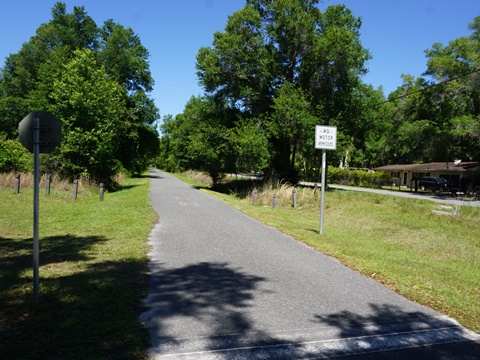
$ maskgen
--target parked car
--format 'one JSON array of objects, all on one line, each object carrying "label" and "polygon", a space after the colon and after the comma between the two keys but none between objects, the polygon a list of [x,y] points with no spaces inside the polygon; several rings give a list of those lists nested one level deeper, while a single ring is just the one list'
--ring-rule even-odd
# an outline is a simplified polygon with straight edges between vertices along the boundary
[{"label": "parked car", "polygon": [[428,176],[422,178],[419,183],[421,191],[426,191],[424,190],[438,191],[443,192],[448,191],[448,183],[446,179],[439,177],[432,177]]}]

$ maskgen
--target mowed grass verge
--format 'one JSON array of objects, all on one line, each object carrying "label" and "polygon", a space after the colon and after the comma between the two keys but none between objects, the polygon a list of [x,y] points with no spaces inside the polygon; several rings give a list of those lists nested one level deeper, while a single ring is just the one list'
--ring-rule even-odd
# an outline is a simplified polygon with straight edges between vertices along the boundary
[{"label": "mowed grass verge", "polygon": [[[319,206],[319,192],[303,188],[296,189],[298,208],[292,206],[292,187],[283,185],[271,188],[258,189],[257,205],[253,206],[252,193],[244,190],[249,185],[241,185],[241,191],[238,187],[240,179],[223,186],[221,193],[204,186],[204,190],[245,213],[290,235],[316,249],[336,258],[349,267],[374,279],[410,299],[452,317],[471,330],[480,333],[480,208],[462,207],[458,216],[438,216],[431,212],[439,204],[429,201],[349,191],[333,190],[326,192],[323,235],[319,234],[320,211]],[[277,196],[277,209],[272,209],[271,204],[274,191]],[[183,180],[199,187],[199,183],[182,176]]]},{"label": "mowed grass verge", "polygon": [[33,211],[33,189],[22,189],[20,194],[14,194],[12,189],[0,188],[0,347],[1,359],[142,359],[148,340],[148,334],[138,321],[142,300],[148,292],[148,236],[155,221],[155,215],[149,204],[149,179],[145,178],[125,179],[120,191],[105,194],[105,201],[100,202],[98,191],[89,189],[79,193],[77,200],[73,200],[70,192],[53,190],[49,196],[40,191],[40,289],[39,304],[33,304],[33,255],[32,247]]}]

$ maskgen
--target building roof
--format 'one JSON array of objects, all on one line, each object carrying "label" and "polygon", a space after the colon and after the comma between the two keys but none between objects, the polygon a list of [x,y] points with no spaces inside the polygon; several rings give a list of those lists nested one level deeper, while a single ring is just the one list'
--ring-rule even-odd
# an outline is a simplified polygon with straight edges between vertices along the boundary
[{"label": "building roof", "polygon": [[431,163],[409,164],[403,164],[387,165],[375,168],[373,169],[376,171],[413,171],[417,172],[440,171],[446,171],[461,172],[465,171],[469,169],[480,167],[480,162],[456,162],[435,162]]}]

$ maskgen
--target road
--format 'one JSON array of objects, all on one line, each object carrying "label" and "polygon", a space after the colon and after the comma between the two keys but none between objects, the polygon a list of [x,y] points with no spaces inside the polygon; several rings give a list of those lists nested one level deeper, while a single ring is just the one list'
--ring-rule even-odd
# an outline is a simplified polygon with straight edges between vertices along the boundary
[{"label": "road", "polygon": [[336,357],[350,359],[400,359],[477,359],[480,352],[480,336],[462,327],[444,315],[409,301],[372,280],[345,267],[337,261],[296,241],[292,238],[249,217],[216,199],[168,175],[151,169],[151,203],[159,215],[159,221],[150,235],[151,244],[150,263],[151,282],[149,295],[145,302],[146,309],[140,319],[150,332],[151,340],[149,355],[151,359],[311,359]]}]

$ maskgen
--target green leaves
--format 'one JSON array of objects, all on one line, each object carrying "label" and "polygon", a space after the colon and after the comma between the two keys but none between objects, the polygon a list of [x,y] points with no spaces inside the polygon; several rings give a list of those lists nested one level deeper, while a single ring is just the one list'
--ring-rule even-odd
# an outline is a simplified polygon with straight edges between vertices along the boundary
[{"label": "green leaves", "polygon": [[200,81],[206,91],[220,99],[229,101],[241,108],[249,109],[254,114],[259,113],[264,106],[265,99],[268,95],[272,81],[272,69],[275,65],[271,53],[268,51],[264,31],[259,14],[252,8],[247,6],[229,17],[224,33],[218,32],[214,33],[213,48],[202,48],[198,51],[196,68]]},{"label": "green leaves", "polygon": [[216,102],[213,98],[205,97],[192,97],[186,106],[184,112],[173,119],[169,118],[165,119],[162,129],[160,166],[170,170],[198,169],[208,173],[216,184],[227,172],[249,171],[262,169],[267,165],[268,157],[268,145],[267,138],[258,121],[252,120],[243,120],[236,111],[232,111],[224,104]]},{"label": "green leaves", "polygon": [[119,163],[116,155],[119,149],[120,137],[126,133],[126,124],[118,120],[125,116],[126,93],[124,89],[117,83],[108,79],[104,68],[99,66],[92,51],[86,49],[75,51],[73,59],[65,65],[59,78],[55,82],[54,90],[50,95],[52,102],[50,110],[59,118],[63,120],[63,135],[62,146],[59,151],[65,163],[63,169],[65,176],[72,171],[89,174],[92,178],[101,181],[106,181],[118,171]]},{"label": "green leaves", "polygon": [[30,153],[22,146],[18,140],[10,140],[5,137],[1,132],[0,135],[0,173],[17,172],[24,172],[31,171],[32,167],[32,157]]},{"label": "green leaves", "polygon": [[236,161],[235,164],[236,172],[249,172],[253,171],[257,172],[267,167],[269,158],[269,150],[268,139],[263,129],[254,121],[250,121],[240,122],[231,132],[229,137]]},{"label": "green leaves", "polygon": [[358,117],[357,97],[364,95],[359,89],[361,82],[359,77],[366,72],[365,63],[370,57],[368,51],[363,48],[359,39],[360,19],[355,17],[345,6],[331,6],[323,13],[318,9],[316,0],[282,0],[276,1],[250,0],[245,7],[230,16],[223,32],[216,32],[211,47],[200,49],[197,56],[197,74],[207,93],[239,111],[243,119],[262,119],[265,130],[269,135],[269,145],[272,150],[271,166],[280,174],[293,179],[298,157],[311,161],[314,153],[309,149],[313,145],[306,139],[313,136],[314,125],[320,119],[335,119],[342,132],[350,136],[359,135],[363,119]]},{"label": "green leaves", "polygon": [[145,92],[150,92],[153,88],[153,79],[149,70],[148,59],[149,54],[147,49],[142,45],[139,37],[135,34],[131,28],[125,28],[121,25],[113,22],[113,20],[107,20],[101,30],[101,40],[99,56],[104,64],[107,72],[110,76],[129,91],[135,93],[140,91]]},{"label": "green leaves", "polygon": [[425,52],[428,58],[426,75],[432,76],[432,81],[407,75],[403,75],[404,83],[396,92],[391,94],[391,98],[401,97],[391,104],[391,119],[385,121],[391,123],[388,137],[397,157],[389,162],[417,162],[450,161],[457,159],[475,161],[480,158],[479,130],[480,102],[480,64],[478,34],[479,16],[470,27],[473,31],[472,36],[465,36],[452,40],[446,45],[435,43]]},{"label": "green leaves", "polygon": [[15,137],[17,124],[30,110],[48,110],[54,113],[63,121],[64,139],[57,153],[52,155],[61,166],[62,176],[73,177],[81,173],[90,175],[93,179],[108,182],[109,178],[122,168],[134,174],[141,173],[158,153],[158,138],[155,128],[159,115],[158,110],[148,94],[154,87],[148,64],[149,53],[133,30],[109,20],[100,29],[82,7],[73,7],[73,13],[68,13],[64,3],[57,2],[52,10],[52,19],[47,23],[40,25],[33,37],[23,45],[19,53],[8,56],[0,78],[0,131],[6,131],[9,138]]}]

